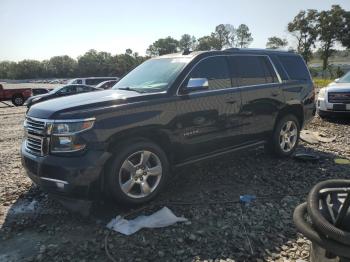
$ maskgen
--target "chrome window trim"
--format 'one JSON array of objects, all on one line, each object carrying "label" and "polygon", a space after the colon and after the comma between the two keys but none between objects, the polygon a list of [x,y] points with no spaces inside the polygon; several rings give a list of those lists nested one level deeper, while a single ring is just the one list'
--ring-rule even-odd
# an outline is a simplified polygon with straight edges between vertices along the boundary
[{"label": "chrome window trim", "polygon": [[66,181],[55,179],[45,177],[41,177],[40,179],[52,182],[59,183],[67,185],[70,184]]},{"label": "chrome window trim", "polygon": [[[276,84],[280,84],[283,82],[278,72],[276,67],[271,59],[268,55],[260,54],[221,54],[219,55],[211,55],[203,58],[198,61],[191,69],[186,75],[177,89],[176,96],[187,96],[191,93],[187,94],[180,94],[180,90],[184,83],[187,78],[197,65],[204,60],[214,57],[219,57],[224,56],[222,57],[239,56],[246,56],[263,57],[267,57],[268,60],[272,66],[275,73],[277,77],[278,81],[277,83],[267,83],[255,85],[250,85],[233,87],[217,89],[213,90],[208,90],[196,92],[193,92],[192,94],[210,93],[210,92],[222,90],[228,90],[240,88],[253,87]],[[231,76],[230,79],[232,79]]]}]

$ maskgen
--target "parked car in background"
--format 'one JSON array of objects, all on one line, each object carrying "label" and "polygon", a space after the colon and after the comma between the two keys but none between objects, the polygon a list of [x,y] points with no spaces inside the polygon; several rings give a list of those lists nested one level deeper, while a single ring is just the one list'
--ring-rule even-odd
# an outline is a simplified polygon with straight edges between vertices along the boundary
[{"label": "parked car in background", "polygon": [[88,78],[78,78],[72,79],[67,82],[67,84],[81,84],[86,85],[95,86],[102,82],[110,80],[119,80],[119,78],[117,77],[90,77]]},{"label": "parked car in background", "polygon": [[38,95],[45,94],[51,91],[51,90],[44,88],[32,88],[32,95],[34,96]]},{"label": "parked car in background", "polygon": [[34,104],[48,100],[55,98],[66,96],[74,95],[76,94],[89,92],[94,91],[100,91],[101,89],[90,86],[84,85],[68,85],[64,86],[58,87],[45,94],[44,94],[33,96],[27,99],[26,104],[29,109],[33,104]]},{"label": "parked car in background", "polygon": [[96,86],[97,88],[106,89],[104,90],[112,88],[118,81],[119,80],[110,80],[102,82]]},{"label": "parked car in background", "polygon": [[171,167],[179,167],[248,148],[264,145],[267,151],[279,157],[287,157],[293,154],[298,144],[299,134],[305,123],[311,120],[315,112],[314,87],[306,64],[300,55],[290,52],[242,49],[233,48],[228,50],[200,52],[167,55],[147,60],[121,79],[112,89],[94,93],[82,94],[41,103],[29,109],[25,122],[25,138],[21,147],[22,162],[30,178],[43,189],[51,193],[81,197],[101,195],[101,191],[113,197],[117,201],[126,204],[140,204],[151,200],[157,195],[169,178]]},{"label": "parked car in background", "polygon": [[18,88],[4,89],[3,85],[1,83],[0,85],[0,101],[11,101],[15,106],[19,106],[23,105],[27,98],[28,99],[31,95],[32,97],[32,90],[29,88]]},{"label": "parked car in background", "polygon": [[346,115],[350,116],[350,70],[347,74],[331,83],[326,87],[321,89],[318,94],[317,103],[317,109],[319,116],[323,118],[329,116],[340,114]]}]

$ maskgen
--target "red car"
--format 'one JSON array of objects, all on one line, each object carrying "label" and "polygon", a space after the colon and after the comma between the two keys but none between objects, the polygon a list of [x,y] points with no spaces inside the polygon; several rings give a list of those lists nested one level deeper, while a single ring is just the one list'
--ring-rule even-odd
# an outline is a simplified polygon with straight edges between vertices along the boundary
[{"label": "red car", "polygon": [[20,106],[24,104],[25,100],[31,96],[32,96],[32,90],[29,88],[4,89],[3,87],[4,86],[0,84],[0,102],[3,101],[12,101],[12,103],[16,106]]}]

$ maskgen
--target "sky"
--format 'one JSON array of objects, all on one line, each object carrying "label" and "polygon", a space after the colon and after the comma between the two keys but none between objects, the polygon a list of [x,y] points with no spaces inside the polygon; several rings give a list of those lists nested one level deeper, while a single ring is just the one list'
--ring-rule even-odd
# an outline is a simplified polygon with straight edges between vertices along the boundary
[{"label": "sky", "polygon": [[345,10],[350,10],[350,0],[246,0],[242,1],[228,0],[134,0],[0,0],[0,60],[8,60],[17,61],[25,59],[43,60],[58,55],[67,55],[76,58],[90,49],[109,52],[113,54],[124,53],[127,48],[144,55],[148,46],[159,38],[170,36],[179,39],[185,33],[199,37],[209,34],[215,30],[215,26],[222,23],[237,26],[242,23],[247,24],[251,31],[254,40],[250,47],[255,48],[264,48],[268,37],[277,36],[288,39],[291,46],[294,41],[287,31],[287,25],[300,10],[311,9],[323,10],[330,9],[332,4],[340,4]]}]

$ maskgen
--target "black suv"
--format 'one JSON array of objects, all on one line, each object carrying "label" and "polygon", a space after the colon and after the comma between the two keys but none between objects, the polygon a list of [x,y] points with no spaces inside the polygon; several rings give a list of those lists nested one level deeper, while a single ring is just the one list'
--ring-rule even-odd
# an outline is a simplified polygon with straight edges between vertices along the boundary
[{"label": "black suv", "polygon": [[297,146],[300,130],[307,121],[311,119],[315,111],[313,84],[308,70],[303,60],[299,55],[289,52],[263,50],[229,49],[222,51],[197,52],[167,55],[148,60],[129,73],[110,90],[81,94],[40,103],[31,107],[27,114],[25,122],[25,136],[21,151],[23,164],[30,178],[43,189],[49,192],[77,197],[90,197],[103,192],[113,196],[119,202],[130,204],[138,204],[151,200],[161,189],[168,178],[171,167],[177,167],[235,151],[261,145],[274,154],[283,157],[290,156]]}]

